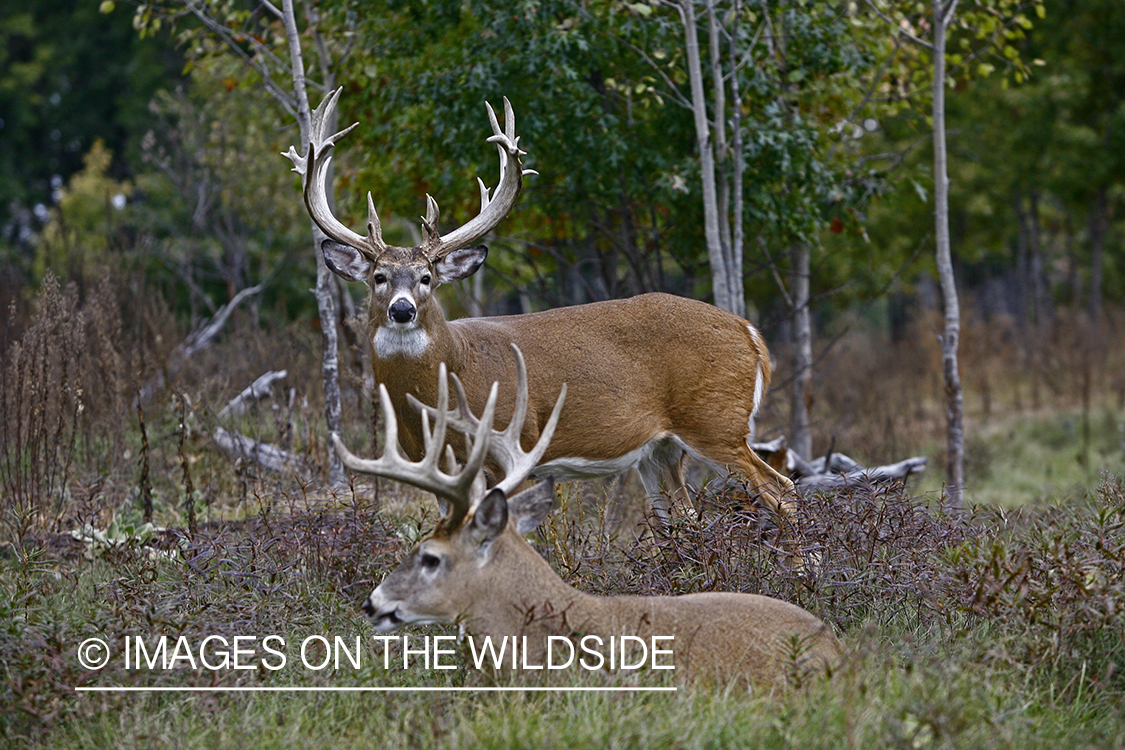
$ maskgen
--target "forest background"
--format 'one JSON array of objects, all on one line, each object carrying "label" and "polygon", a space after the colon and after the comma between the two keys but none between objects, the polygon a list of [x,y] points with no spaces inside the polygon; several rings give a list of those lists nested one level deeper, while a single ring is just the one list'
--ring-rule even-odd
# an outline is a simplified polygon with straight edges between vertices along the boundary
[{"label": "forest background", "polygon": [[[760,438],[783,434],[806,457],[835,445],[875,464],[920,451],[943,463],[941,366],[934,359],[943,305],[934,260],[932,54],[917,43],[929,32],[926,3],[746,3],[698,17],[712,164],[702,166],[683,20],[675,4],[536,2],[492,5],[445,3],[364,5],[324,2],[297,9],[313,107],[331,84],[345,87],[342,120],[361,123],[335,160],[341,216],[360,224],[364,192],[371,189],[392,241],[412,245],[424,193],[440,198],[446,227],[462,223],[475,211],[474,175],[494,180],[482,102],[512,99],[531,168],[518,208],[500,230],[483,273],[444,296],[450,315],[518,312],[661,290],[713,301],[725,275],[738,287],[721,305],[743,313],[764,331],[778,370]],[[18,2],[6,6],[0,96],[0,220],[3,231],[0,301],[9,311],[1,340],[6,349],[27,326],[35,290],[49,272],[85,293],[98,279],[115,278],[192,328],[248,287],[263,285],[246,312],[260,328],[324,327],[311,294],[316,260],[296,178],[275,155],[300,142],[282,12],[270,5],[159,3],[139,5]],[[966,390],[969,469],[999,448],[988,425],[1000,416],[1060,410],[1081,445],[1056,467],[1066,479],[1093,478],[1117,452],[1116,424],[1098,419],[1097,406],[1122,406],[1125,382],[1112,365],[1125,280],[1120,219],[1125,155],[1125,54],[1116,32],[1125,22],[1117,3],[1088,0],[1053,4],[978,2],[962,5],[949,33],[947,87],[951,238],[965,321],[960,350]],[[363,299],[332,283],[342,338],[345,397],[362,388],[363,348],[347,320]],[[704,173],[717,177],[726,267],[715,260],[705,208]],[[997,495],[969,474],[965,488],[978,500]],[[148,365],[167,370],[174,334]],[[293,373],[309,366],[280,357],[268,367]],[[54,31],[61,24],[75,35],[63,45]]]}]

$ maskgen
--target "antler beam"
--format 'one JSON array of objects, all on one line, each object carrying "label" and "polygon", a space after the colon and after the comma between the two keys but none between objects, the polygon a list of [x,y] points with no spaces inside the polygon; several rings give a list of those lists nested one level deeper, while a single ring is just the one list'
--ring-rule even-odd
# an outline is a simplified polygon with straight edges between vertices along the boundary
[{"label": "antler beam", "polygon": [[332,433],[332,441],[344,465],[353,471],[392,479],[429,491],[451,503],[454,508],[449,521],[458,522],[472,506],[473,483],[481,474],[488,448],[497,395],[497,386],[494,384],[482,416],[472,437],[472,445],[465,465],[458,471],[450,449],[448,453],[449,472],[444,471],[438,466],[445,442],[448,419],[448,405],[449,397],[445,363],[440,366],[438,407],[432,432],[430,428],[430,414],[422,413],[422,431],[426,454],[416,463],[403,456],[398,438],[398,424],[389,394],[385,386],[380,384],[380,401],[386,428],[385,450],[379,459],[362,459],[351,453],[344,444],[338,433]]},{"label": "antler beam", "polygon": [[[511,344],[517,367],[517,392],[512,418],[504,431],[491,430],[489,452],[505,473],[505,477],[497,486],[509,495],[528,478],[545,453],[554,434],[566,396],[566,384],[563,383],[554,408],[535,445],[530,451],[523,451],[520,441],[528,410],[528,387],[526,365],[521,351],[515,344]],[[447,412],[445,418],[451,426],[467,435],[480,434],[484,420],[476,418],[470,410],[464,388],[456,373],[451,375],[457,395],[457,409]],[[414,408],[436,420],[442,419],[440,402],[437,408],[422,404],[411,394],[407,394],[407,399]]]},{"label": "antler beam", "polygon": [[385,247],[381,235],[381,226],[369,192],[368,197],[369,216],[368,223],[369,236],[365,238],[354,232],[337,219],[331,211],[326,182],[331,162],[331,152],[337,141],[356,127],[358,122],[330,136],[330,124],[336,120],[336,106],[342,87],[327,95],[310,115],[309,142],[305,156],[300,156],[293,147],[281,154],[293,162],[293,170],[304,177],[304,199],[311,218],[328,237],[340,243],[365,250],[376,255],[384,251]]},{"label": "antler beam", "polygon": [[514,112],[508,99],[504,96],[504,130],[500,128],[496,115],[490,104],[485,102],[493,134],[486,141],[497,145],[500,162],[500,177],[493,196],[482,180],[478,177],[481,199],[481,209],[477,216],[459,228],[443,236],[437,237],[436,228],[439,211],[436,201],[427,194],[427,215],[422,224],[428,242],[424,248],[431,260],[435,260],[482,237],[494,228],[511,210],[520,192],[524,175],[539,174],[534,170],[524,170],[519,158],[527,152],[519,148],[519,138],[516,134]]},{"label": "antler beam", "polygon": [[[514,113],[509,100],[504,97],[504,128],[501,129],[493,108],[485,102],[493,134],[486,141],[497,145],[500,161],[500,177],[494,195],[478,176],[481,199],[481,209],[477,216],[459,228],[443,236],[438,234],[439,207],[435,199],[427,194],[427,211],[422,220],[423,240],[422,250],[431,261],[437,260],[460,248],[468,245],[491,231],[511,210],[521,189],[523,175],[538,173],[523,169],[519,158],[527,152],[519,148],[519,138],[516,134]],[[345,226],[332,212],[328,195],[327,177],[331,163],[331,152],[336,142],[354,128],[358,123],[329,136],[330,125],[336,118],[336,107],[342,87],[327,96],[311,114],[309,142],[305,156],[299,155],[294,147],[282,154],[293,162],[295,171],[304,177],[304,199],[311,218],[328,237],[342,244],[354,247],[375,259],[388,249],[382,237],[381,226],[371,194],[368,193],[368,236],[363,237]]]}]

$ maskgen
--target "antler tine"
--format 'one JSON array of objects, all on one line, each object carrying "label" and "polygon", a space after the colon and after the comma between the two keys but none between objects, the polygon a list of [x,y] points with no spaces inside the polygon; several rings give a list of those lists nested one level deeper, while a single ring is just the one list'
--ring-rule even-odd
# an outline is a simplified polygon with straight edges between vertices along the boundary
[{"label": "antler tine", "polygon": [[[528,388],[526,367],[522,353],[516,344],[511,344],[517,367],[517,388],[516,401],[511,420],[503,432],[493,431],[493,440],[489,450],[497,461],[502,463],[505,471],[505,478],[497,486],[510,495],[531,473],[545,454],[555,431],[565,399],[567,388],[563,383],[553,411],[531,451],[523,451],[520,438],[526,418],[528,402]],[[500,459],[502,454],[506,455],[505,460]]]},{"label": "antler tine", "polygon": [[358,122],[332,135],[328,135],[328,126],[334,117],[337,102],[342,91],[342,86],[326,96],[310,115],[309,138],[308,148],[305,156],[298,155],[294,147],[282,154],[294,163],[294,171],[304,176],[304,199],[311,218],[329,238],[376,255],[387,249],[382,239],[380,223],[369,194],[368,199],[368,236],[364,237],[353,231],[337,219],[330,208],[326,183],[331,161],[331,152],[336,142],[358,125]]},{"label": "antler tine", "polygon": [[[526,420],[529,397],[526,367],[522,353],[516,344],[511,344],[517,367],[517,394],[512,417],[504,431],[491,430],[490,454],[505,472],[505,478],[497,485],[508,495],[517,488],[531,473],[538,464],[549,446],[560,416],[566,393],[566,383],[563,384],[551,415],[544,427],[536,444],[530,451],[524,451],[519,441]],[[469,409],[463,385],[454,372],[451,376],[458,401],[457,409],[447,412],[450,426],[466,434],[481,430],[482,420],[478,420]],[[438,409],[423,404],[408,394],[408,400],[414,408],[438,418]]]},{"label": "antler tine", "polygon": [[491,199],[490,196],[490,190],[478,175],[477,180],[479,188],[481,200],[481,210],[483,211],[488,205]]},{"label": "antler tine", "polygon": [[[386,426],[386,443],[383,455],[377,459],[362,459],[349,452],[337,432],[332,434],[332,441],[344,465],[353,471],[389,478],[429,491],[450,502],[453,508],[451,518],[457,521],[471,508],[474,485],[482,470],[489,443],[497,396],[497,387],[493,387],[476,431],[467,461],[458,472],[456,462],[450,463],[448,473],[439,467],[448,420],[448,388],[439,388],[439,406],[444,407],[436,414],[433,431],[429,430],[429,414],[423,414],[423,432],[426,454],[417,462],[410,461],[402,454],[398,439],[398,424],[386,385],[380,384],[379,389],[381,406]],[[443,369],[441,374],[443,384],[446,380]]]},{"label": "antler tine", "polygon": [[505,96],[505,123],[502,131],[492,106],[486,102],[486,107],[493,134],[485,141],[497,145],[500,162],[500,179],[490,200],[487,194],[488,190],[480,180],[482,207],[477,216],[457,229],[443,236],[437,236],[427,249],[427,253],[431,260],[435,260],[484,236],[503,220],[514,205],[520,191],[524,174],[532,174],[534,170],[523,170],[519,157],[527,153],[518,146],[519,139],[515,132],[515,117],[510,103]]},{"label": "antler tine", "polygon": [[438,221],[440,217],[440,209],[437,202],[431,195],[426,194],[427,208],[426,215],[422,218],[423,242],[428,247],[437,245],[440,241],[440,236],[438,232]]},{"label": "antler tine", "polygon": [[368,213],[368,235],[373,246],[380,251],[385,250],[386,246],[382,236],[381,224],[375,208],[371,193],[369,191],[367,195]]}]

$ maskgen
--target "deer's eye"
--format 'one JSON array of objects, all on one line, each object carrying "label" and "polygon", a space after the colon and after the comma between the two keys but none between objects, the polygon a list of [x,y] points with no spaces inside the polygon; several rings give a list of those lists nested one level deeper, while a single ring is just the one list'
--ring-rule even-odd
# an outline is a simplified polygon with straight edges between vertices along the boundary
[{"label": "deer's eye", "polygon": [[437,569],[441,561],[439,557],[430,553],[422,552],[420,556],[419,562],[423,569],[431,572]]},{"label": "deer's eye", "polygon": [[387,279],[385,275],[381,273],[378,273],[374,275],[373,279],[376,284],[381,284],[385,283]]},{"label": "deer's eye", "polygon": [[431,276],[427,274],[422,276],[420,282],[424,285],[428,286],[431,282]]}]

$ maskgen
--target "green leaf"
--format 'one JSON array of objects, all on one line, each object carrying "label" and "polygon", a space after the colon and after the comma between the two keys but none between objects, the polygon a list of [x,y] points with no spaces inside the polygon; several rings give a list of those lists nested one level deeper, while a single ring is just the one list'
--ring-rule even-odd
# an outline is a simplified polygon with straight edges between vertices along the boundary
[{"label": "green leaf", "polygon": [[112,0],[103,0],[99,6],[99,11],[104,14],[108,14],[113,12],[115,8],[115,2]]}]

